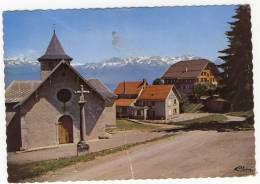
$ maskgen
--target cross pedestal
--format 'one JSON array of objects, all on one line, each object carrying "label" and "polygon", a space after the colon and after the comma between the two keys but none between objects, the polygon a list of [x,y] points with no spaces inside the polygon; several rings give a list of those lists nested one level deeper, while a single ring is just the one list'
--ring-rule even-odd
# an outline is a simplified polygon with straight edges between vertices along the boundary
[{"label": "cross pedestal", "polygon": [[86,103],[84,96],[85,93],[90,93],[90,91],[84,90],[83,84],[82,86],[81,84],[81,89],[79,91],[75,91],[75,94],[80,94],[80,98],[78,103],[80,107],[80,140],[77,145],[77,154],[78,156],[85,155],[89,152],[89,145],[85,142],[84,138],[85,132],[85,111],[84,106]]}]

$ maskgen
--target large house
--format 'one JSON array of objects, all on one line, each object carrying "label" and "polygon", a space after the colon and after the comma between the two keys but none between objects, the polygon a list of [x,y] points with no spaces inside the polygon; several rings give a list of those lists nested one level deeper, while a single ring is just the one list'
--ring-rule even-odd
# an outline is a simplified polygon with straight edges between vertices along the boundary
[{"label": "large house", "polygon": [[40,62],[40,68],[41,80],[37,81],[30,80],[24,81],[14,81],[7,87],[5,95],[7,130],[7,145],[8,151],[26,150],[34,148],[43,147],[67,143],[77,143],[80,139],[80,109],[78,104],[79,96],[73,92],[80,89],[81,85],[91,93],[85,95],[86,102],[85,107],[85,117],[86,123],[84,132],[84,137],[87,139],[97,138],[105,135],[105,127],[115,125],[116,117],[114,101],[116,96],[111,92],[99,81],[94,79],[90,80],[86,79],[82,76],[70,65],[72,58],[65,53],[54,31],[52,38],[44,55],[37,60]]},{"label": "large house", "polygon": [[144,107],[143,109],[141,108],[137,108],[136,115],[138,119],[147,119],[154,120],[152,119],[170,120],[180,113],[180,98],[181,98],[177,91],[173,85],[148,85],[142,92],[140,96],[139,96],[135,105],[138,107]]},{"label": "large house", "polygon": [[168,120],[172,119],[176,115],[180,113],[180,96],[174,85],[148,85],[146,81],[138,82],[120,82],[114,92],[119,98],[115,101],[116,107],[117,118],[126,118],[155,120],[156,119],[164,120]]},{"label": "large house", "polygon": [[205,59],[197,59],[193,60],[187,60],[178,62],[169,67],[169,68],[164,74],[161,78],[162,79],[163,79],[165,84],[173,84],[176,86],[179,91],[186,93],[192,93],[195,85],[198,84],[205,84],[213,86],[217,86],[219,77],[219,72],[215,64]]}]

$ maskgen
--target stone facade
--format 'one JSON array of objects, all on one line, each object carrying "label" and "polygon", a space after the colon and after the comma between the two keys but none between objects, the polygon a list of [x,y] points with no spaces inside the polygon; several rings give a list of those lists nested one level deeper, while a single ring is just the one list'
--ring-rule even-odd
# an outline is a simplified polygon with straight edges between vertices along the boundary
[{"label": "stone facade", "polygon": [[[67,115],[71,117],[73,121],[73,142],[79,142],[79,107],[78,103],[79,97],[73,93],[75,91],[79,89],[79,85],[83,83],[84,87],[85,88],[91,91],[90,87],[85,84],[74,73],[67,69],[66,71],[66,75],[63,75],[64,70],[58,70],[37,90],[36,94],[31,96],[21,107],[21,124],[22,146],[25,149],[59,144],[58,137],[58,119],[64,115]],[[85,106],[86,124],[85,136],[86,140],[98,138],[100,136],[104,136],[106,125],[111,125],[115,124],[115,107],[114,105],[106,107],[104,101],[93,90],[86,98],[87,102]],[[57,98],[57,94],[60,89],[69,89],[72,95],[71,99],[65,103],[60,102]]]},{"label": "stone facade", "polygon": [[[85,105],[85,125],[84,136],[85,140],[94,139],[105,135],[105,127],[116,126],[116,108],[114,104],[114,95],[111,93],[99,82],[100,85],[98,89],[80,75],[70,64],[71,58],[65,54],[63,50],[63,53],[56,56],[61,57],[70,58],[67,60],[62,59],[58,64],[53,59],[55,55],[49,60],[50,55],[42,56],[39,60],[41,63],[41,73],[42,81],[34,82],[30,82],[33,84],[38,83],[34,86],[29,82],[18,81],[10,85],[6,91],[6,110],[8,114],[15,113],[8,122],[7,131],[7,137],[8,151],[16,151],[21,149],[25,150],[33,148],[43,147],[61,144],[60,137],[64,136],[65,143],[77,143],[80,139],[80,120],[79,95],[74,92],[80,89],[80,84],[91,93],[85,95],[86,104]],[[62,90],[66,90],[68,95],[62,94],[63,98],[67,98],[66,102],[62,101],[57,95]],[[70,118],[70,122],[59,122],[65,116]],[[57,44],[57,38],[53,39],[50,44]],[[69,130],[69,136],[72,136],[72,140],[66,141]],[[48,50],[48,54],[52,54],[52,50]],[[56,48],[54,45],[47,48]],[[62,131],[66,132],[62,136]],[[29,85],[32,89],[28,89]],[[71,128],[65,127],[69,125]],[[19,99],[15,96],[18,95]],[[53,36],[56,37],[55,33]]]}]

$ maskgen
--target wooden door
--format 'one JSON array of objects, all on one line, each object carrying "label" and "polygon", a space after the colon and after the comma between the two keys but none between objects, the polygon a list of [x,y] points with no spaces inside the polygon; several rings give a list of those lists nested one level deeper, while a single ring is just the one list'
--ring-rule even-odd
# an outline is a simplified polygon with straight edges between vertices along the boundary
[{"label": "wooden door", "polygon": [[59,144],[72,143],[73,141],[73,124],[72,119],[68,116],[62,116],[59,120],[58,130],[59,136]]}]

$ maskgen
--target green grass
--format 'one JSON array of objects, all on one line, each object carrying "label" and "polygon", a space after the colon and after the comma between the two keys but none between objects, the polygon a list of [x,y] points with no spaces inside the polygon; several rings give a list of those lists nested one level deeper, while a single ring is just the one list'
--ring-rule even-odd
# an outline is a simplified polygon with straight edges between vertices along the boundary
[{"label": "green grass", "polygon": [[120,119],[122,120],[117,120],[116,122],[116,126],[118,127],[114,128],[109,128],[105,130],[109,133],[115,133],[117,131],[135,130],[150,131],[154,130],[159,127],[157,126],[149,125],[138,123],[133,122],[131,121]]},{"label": "green grass", "polygon": [[215,114],[217,115],[210,115],[206,117],[203,117],[191,120],[179,122],[175,122],[171,124],[177,125],[179,126],[174,128],[168,129],[162,129],[161,131],[171,132],[188,131],[200,130],[207,131],[214,130],[219,132],[236,131],[241,131],[254,130],[254,123],[253,118],[249,118],[244,121],[235,121],[225,122],[226,117],[225,116],[220,114]]},{"label": "green grass", "polygon": [[216,122],[222,123],[223,122],[227,119],[224,115],[220,114],[213,114],[215,115],[210,115],[208,116],[195,119],[184,121],[171,123],[171,124],[180,125],[185,125],[197,123],[201,123]]},{"label": "green grass", "polygon": [[236,116],[248,118],[253,116],[254,114],[252,110],[250,111],[245,111],[235,112],[231,112],[227,113],[227,115]]},{"label": "green grass", "polygon": [[200,103],[190,103],[183,106],[183,110],[186,114],[187,113],[195,112],[201,109],[204,105]]},{"label": "green grass", "polygon": [[121,151],[126,150],[132,147],[147,143],[156,141],[167,138],[172,136],[174,135],[166,135],[159,137],[149,140],[142,142],[128,144],[114,148],[108,149],[102,151],[90,153],[84,156],[75,156],[67,158],[63,158],[51,160],[35,162],[23,164],[8,164],[8,181],[11,182],[20,182],[28,180],[46,173],[50,171],[54,171],[61,168],[81,162],[87,162],[96,159],[97,157],[101,157],[109,154],[116,153]]}]

